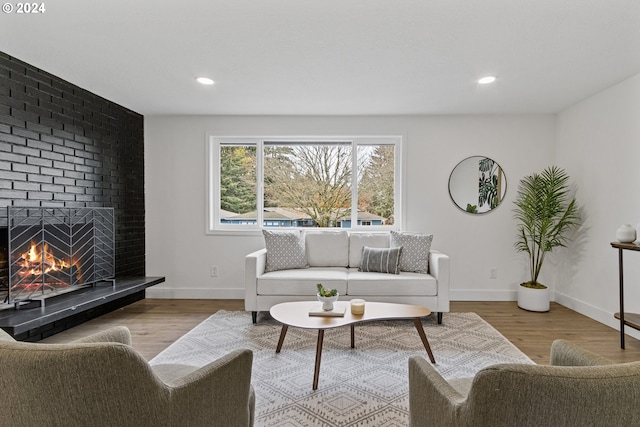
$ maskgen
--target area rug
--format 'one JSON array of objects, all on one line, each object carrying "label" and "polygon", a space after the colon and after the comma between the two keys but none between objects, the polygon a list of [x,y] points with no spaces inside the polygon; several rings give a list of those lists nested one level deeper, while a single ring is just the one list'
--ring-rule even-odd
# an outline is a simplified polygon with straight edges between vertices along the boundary
[{"label": "area rug", "polygon": [[[407,426],[409,419],[408,386],[408,357],[414,354],[429,359],[412,322],[407,320],[375,321],[356,325],[356,349],[350,348],[350,327],[342,327],[325,331],[318,390],[312,391],[317,331],[289,327],[281,353],[274,353],[282,326],[265,313],[260,313],[258,324],[252,324],[250,313],[220,311],[207,319],[151,360],[149,364],[178,363],[200,367],[234,349],[245,348],[251,349],[254,355],[252,383],[256,393],[256,426],[386,426]],[[484,367],[498,363],[534,363],[490,325],[474,313],[445,313],[443,323],[439,326],[433,318],[424,318],[423,325],[436,360],[435,366],[445,379],[470,377]]]}]

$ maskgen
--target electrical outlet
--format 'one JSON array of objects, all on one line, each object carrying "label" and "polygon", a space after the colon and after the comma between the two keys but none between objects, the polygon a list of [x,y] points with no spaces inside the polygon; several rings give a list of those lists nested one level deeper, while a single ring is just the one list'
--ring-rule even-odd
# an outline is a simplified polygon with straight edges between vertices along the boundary
[{"label": "electrical outlet", "polygon": [[210,273],[211,277],[217,277],[218,275],[218,266],[211,266],[210,269]]},{"label": "electrical outlet", "polygon": [[490,273],[489,278],[492,279],[497,279],[498,270],[497,267],[493,267],[490,269]]}]

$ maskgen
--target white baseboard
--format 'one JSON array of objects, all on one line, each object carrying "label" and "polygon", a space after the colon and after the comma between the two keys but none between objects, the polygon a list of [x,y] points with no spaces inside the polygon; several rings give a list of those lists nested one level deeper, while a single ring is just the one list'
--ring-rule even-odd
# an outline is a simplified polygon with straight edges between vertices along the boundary
[{"label": "white baseboard", "polygon": [[[614,329],[618,331],[620,330],[620,321],[614,317],[612,312],[609,312],[577,299],[555,291],[555,301],[560,304],[575,311]],[[627,326],[624,334],[640,340],[640,331],[634,329]]]},{"label": "white baseboard", "polygon": [[244,300],[244,289],[232,288],[218,288],[214,289],[192,288],[163,288],[157,285],[146,289],[146,298],[171,299],[237,299]]},{"label": "white baseboard", "polygon": [[[244,299],[244,289],[230,288],[203,289],[201,288],[164,288],[157,285],[152,288],[147,288],[146,293],[147,298],[172,299]],[[453,301],[514,301],[518,298],[516,291],[502,291],[490,290],[486,291],[472,290],[450,290],[450,299]]]},{"label": "white baseboard", "polygon": [[472,290],[450,289],[449,293],[451,301],[517,301],[517,292],[514,290]]}]

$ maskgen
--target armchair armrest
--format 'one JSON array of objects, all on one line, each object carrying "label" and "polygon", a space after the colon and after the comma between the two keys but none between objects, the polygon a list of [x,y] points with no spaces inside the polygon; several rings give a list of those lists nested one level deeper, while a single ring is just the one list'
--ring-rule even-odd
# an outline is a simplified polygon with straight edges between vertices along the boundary
[{"label": "armchair armrest", "polygon": [[438,425],[455,425],[456,415],[466,398],[452,387],[425,359],[419,356],[410,356],[409,361],[409,391],[410,425],[414,427],[431,425],[436,420]]},{"label": "armchair armrest", "polygon": [[255,407],[255,398],[251,385],[251,377],[253,354],[251,350],[245,349],[234,351],[180,378],[175,378],[168,384],[172,389],[171,395],[173,412],[173,425],[178,425],[188,420],[188,425],[230,425],[247,426],[252,425]]},{"label": "armchair armrest", "polygon": [[15,342],[15,339],[9,334],[2,329],[0,327],[0,342]]},{"label": "armchair armrest", "polygon": [[559,338],[552,343],[550,354],[550,359],[551,365],[560,366],[585,366],[608,365],[613,364],[613,362],[597,354],[584,349],[571,342]]},{"label": "armchair armrest", "polygon": [[257,278],[263,274],[266,266],[266,248],[264,248],[249,254],[245,258],[245,311],[257,311]]},{"label": "armchair armrest", "polygon": [[111,342],[120,343],[128,345],[131,345],[131,337],[130,332],[128,328],[124,326],[116,326],[108,329],[91,335],[74,341],[74,343],[92,343]]}]

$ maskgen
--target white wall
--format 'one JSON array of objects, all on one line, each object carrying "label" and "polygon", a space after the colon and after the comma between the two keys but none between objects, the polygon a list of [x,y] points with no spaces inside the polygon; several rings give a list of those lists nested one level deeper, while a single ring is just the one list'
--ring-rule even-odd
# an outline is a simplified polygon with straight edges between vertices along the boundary
[{"label": "white wall", "polygon": [[[580,234],[574,256],[567,257],[569,269],[559,270],[565,276],[558,278],[556,301],[604,323],[617,328],[619,322],[613,318],[613,313],[618,311],[618,251],[610,246],[610,242],[615,241],[615,231],[622,223],[629,223],[635,226],[640,222],[640,74],[633,77],[579,103],[560,113],[557,118],[557,162],[567,170],[579,189],[577,197],[585,209],[587,216],[584,228]],[[640,313],[640,252],[625,251],[625,311]],[[627,328],[636,338],[640,335]]]},{"label": "white wall", "polygon": [[[258,117],[212,116],[145,116],[146,254],[146,275],[166,276],[166,283],[147,289],[148,297],[185,298],[243,298],[244,255],[265,245],[261,236],[237,236],[205,235],[205,141],[207,133],[222,135],[360,135],[373,134],[400,135],[404,136],[406,221],[406,230],[434,233],[433,247],[451,256],[451,294],[453,300],[515,300],[516,285],[525,279],[526,274],[522,258],[516,255],[513,248],[515,224],[512,218],[512,205],[518,182],[524,175],[540,170],[553,162],[555,154],[555,117],[548,115],[528,116],[418,116],[348,117],[262,116]],[[483,155],[493,158],[503,167],[507,180],[507,192],[503,204],[491,213],[475,216],[459,210],[450,200],[447,186],[450,173],[458,162],[471,155]],[[219,266],[219,277],[210,277],[209,268],[214,265]],[[498,279],[488,279],[491,267],[498,268]],[[638,211],[631,220],[640,220]]]}]

